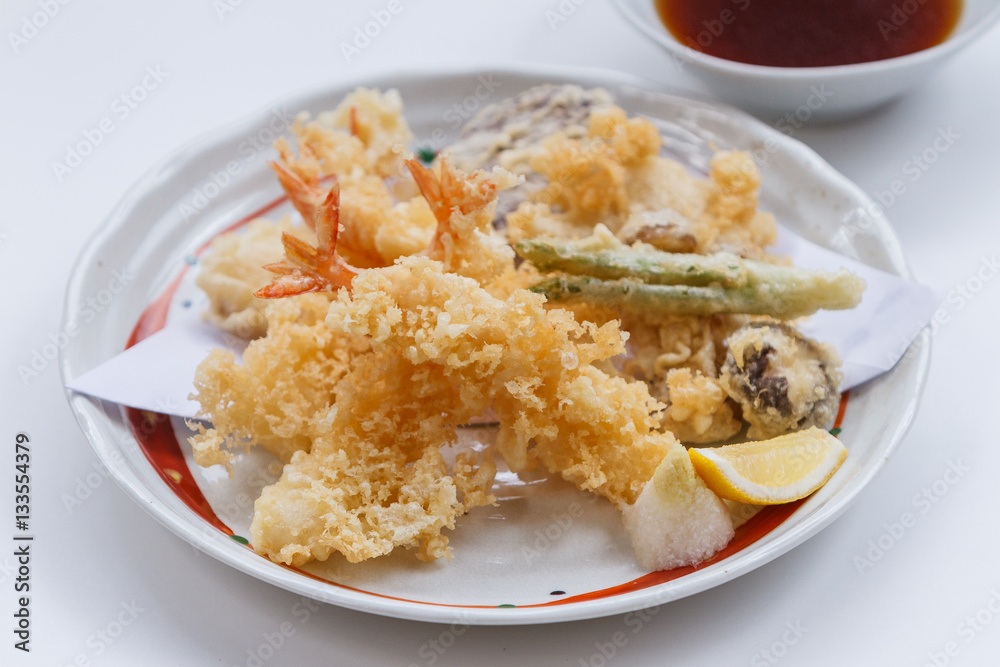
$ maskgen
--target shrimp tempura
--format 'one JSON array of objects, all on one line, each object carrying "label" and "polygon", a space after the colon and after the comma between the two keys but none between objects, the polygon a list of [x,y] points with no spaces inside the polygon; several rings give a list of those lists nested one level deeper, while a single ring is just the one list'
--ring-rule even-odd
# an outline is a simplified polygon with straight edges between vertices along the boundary
[{"label": "shrimp tempura", "polygon": [[341,291],[328,312],[327,323],[334,331],[370,338],[373,352],[359,357],[338,385],[329,429],[314,439],[310,450],[295,453],[279,481],[264,490],[256,504],[251,533],[255,548],[274,560],[297,565],[341,551],[351,562],[384,554],[396,546],[419,546],[422,559],[451,555],[442,529],[454,527],[455,518],[470,507],[493,501],[489,493],[493,473],[490,461],[463,461],[450,475],[438,449],[455,440],[455,427],[492,406],[500,420],[497,449],[514,472],[530,469],[539,462],[574,484],[623,505],[633,502],[668,453],[679,444],[670,433],[657,431],[659,404],[649,394],[645,384],[608,376],[591,363],[624,352],[624,338],[613,321],[601,327],[578,323],[568,311],[545,309],[542,296],[516,289],[505,301],[492,296],[474,280],[444,271],[441,262],[411,256],[390,267],[366,271],[354,280],[352,293]]},{"label": "shrimp tempura", "polygon": [[497,449],[514,472],[530,469],[538,462],[584,489],[594,491],[616,502],[631,503],[675,440],[670,433],[658,431],[658,413],[664,406],[651,397],[645,384],[610,376],[591,364],[624,353],[625,338],[614,321],[599,327],[588,322],[578,323],[568,311],[544,308],[544,298],[526,290],[515,290],[506,300],[496,299],[472,280],[444,271],[441,264],[422,258],[406,258],[393,267],[364,273],[355,280],[352,296],[342,292],[331,305],[326,324],[336,331],[368,337],[374,349],[397,351],[413,364],[431,364],[461,391],[471,387],[489,397],[500,422]]},{"label": "shrimp tempura", "polygon": [[398,354],[381,352],[358,356],[347,375],[337,384],[332,410],[315,418],[325,426],[313,439],[309,449],[295,452],[278,481],[264,489],[255,504],[251,531],[253,548],[276,562],[299,565],[314,559],[324,560],[337,551],[353,562],[383,555],[400,546],[418,548],[418,557],[425,560],[452,556],[443,529],[455,527],[456,518],[472,507],[495,502],[489,491],[496,471],[489,451],[479,461],[468,452],[461,452],[449,470],[439,448],[456,440],[455,425],[473,417],[484,400],[458,391],[428,364],[412,364]]}]

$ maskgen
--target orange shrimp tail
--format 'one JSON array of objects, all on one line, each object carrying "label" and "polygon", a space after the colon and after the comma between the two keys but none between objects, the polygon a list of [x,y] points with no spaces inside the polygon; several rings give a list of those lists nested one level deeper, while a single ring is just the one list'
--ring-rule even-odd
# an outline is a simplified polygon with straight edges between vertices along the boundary
[{"label": "orange shrimp tail", "polygon": [[356,106],[351,106],[349,114],[349,131],[350,135],[359,138],[359,132],[358,111]]},{"label": "orange shrimp tail", "polygon": [[268,163],[277,176],[279,182],[292,204],[300,214],[305,222],[311,229],[315,229],[316,223],[317,209],[323,200],[324,194],[318,182],[305,180],[283,161],[272,161]]},{"label": "orange shrimp tail", "polygon": [[497,190],[496,184],[483,172],[479,171],[467,177],[460,176],[443,157],[440,161],[440,177],[431,169],[412,158],[405,162],[421,193],[428,204],[438,223],[437,229],[425,253],[435,257],[443,248],[442,237],[452,232],[451,219],[456,213],[466,215],[484,207],[496,198]]},{"label": "orange shrimp tail", "polygon": [[280,298],[308,292],[331,291],[342,288],[350,289],[351,281],[361,270],[346,263],[336,252],[336,247],[339,230],[340,187],[335,179],[315,219],[315,229],[317,237],[317,247],[313,246],[287,233],[282,233],[282,242],[285,252],[285,259],[281,262],[267,265],[263,268],[279,275],[272,282],[254,293],[259,298]]},{"label": "orange shrimp tail", "polygon": [[483,171],[478,171],[470,176],[462,177],[444,158],[440,162],[440,177],[432,170],[414,159],[407,159],[405,163],[424,197],[439,223],[445,223],[455,210],[463,214],[468,214],[487,205],[496,198],[497,186]]}]

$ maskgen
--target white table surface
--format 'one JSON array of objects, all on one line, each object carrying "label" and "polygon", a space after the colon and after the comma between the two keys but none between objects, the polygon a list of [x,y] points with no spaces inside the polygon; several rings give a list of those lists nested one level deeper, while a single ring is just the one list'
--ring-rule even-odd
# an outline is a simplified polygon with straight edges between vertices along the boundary
[{"label": "white table surface", "polygon": [[[773,562],[723,586],[661,607],[637,628],[623,616],[542,626],[457,628],[384,618],[324,605],[304,619],[299,597],[242,574],[196,551],[157,523],[110,480],[102,480],[86,501],[68,511],[62,499],[97,469],[97,458],[68,410],[55,363],[24,383],[15,369],[58,333],[64,288],[75,255],[134,179],[184,142],[293,92],[397,66],[519,62],[606,67],[701,92],[701,85],[630,28],[606,2],[574,0],[576,11],[553,31],[545,12],[558,9],[559,1],[470,2],[401,0],[402,11],[367,48],[347,62],[338,45],[388,1],[343,2],[242,0],[179,0],[171,3],[69,2],[23,44],[10,41],[43,2],[18,0],[0,10],[2,103],[0,182],[7,211],[0,222],[3,376],[1,514],[13,514],[13,450],[17,432],[29,433],[33,447],[32,653],[13,650],[14,557],[5,545],[0,554],[0,665],[258,665],[252,653],[289,621],[294,631],[261,665],[359,664],[448,665],[537,664],[600,665],[615,637],[624,638],[607,664],[781,665],[995,665],[1000,659],[1000,533],[996,516],[1000,446],[993,422],[1000,410],[1000,359],[994,342],[1000,325],[1000,280],[992,280],[1000,247],[1000,30],[996,29],[898,102],[849,123],[803,127],[795,134],[868,192],[874,194],[903,178],[908,188],[887,210],[919,279],[940,292],[948,321],[934,333],[932,370],[915,424],[886,467],[844,515],[814,538]],[[158,68],[163,79],[87,158],[60,182],[51,165],[145,75],[147,67]],[[908,160],[932,146],[938,132],[950,129],[958,138],[915,182]],[[880,538],[893,546],[868,568],[857,564]],[[898,539],[885,537],[907,512],[916,518]],[[2,529],[0,541],[9,545],[14,529]],[[968,469],[959,478],[947,472],[952,466]]]}]

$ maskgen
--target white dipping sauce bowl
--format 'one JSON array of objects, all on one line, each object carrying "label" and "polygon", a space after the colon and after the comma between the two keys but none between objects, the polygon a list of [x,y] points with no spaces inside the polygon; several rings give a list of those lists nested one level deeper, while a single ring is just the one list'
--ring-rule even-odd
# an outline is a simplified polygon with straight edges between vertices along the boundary
[{"label": "white dipping sauce bowl", "polygon": [[[613,0],[616,7],[635,28],[664,48],[679,69],[695,73],[720,99],[760,116],[777,117],[793,114],[804,120],[837,120],[865,112],[898,97],[924,79],[931,70],[987,32],[1000,18],[1000,0],[965,0],[957,26],[941,44],[911,54],[884,60],[838,66],[816,67],[778,67],[747,64],[712,56],[682,44],[664,26],[652,0]],[[908,0],[915,5],[921,0]],[[910,4],[900,0],[900,6]]]}]

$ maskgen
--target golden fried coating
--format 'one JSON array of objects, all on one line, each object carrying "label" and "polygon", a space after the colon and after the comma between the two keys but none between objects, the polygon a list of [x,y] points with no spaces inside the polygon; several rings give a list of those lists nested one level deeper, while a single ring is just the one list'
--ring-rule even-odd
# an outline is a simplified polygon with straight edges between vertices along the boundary
[{"label": "golden fried coating", "polygon": [[254,549],[275,561],[299,566],[312,559],[324,560],[337,551],[353,562],[384,555],[396,547],[417,547],[419,559],[451,558],[451,550],[441,530],[454,528],[456,518],[472,507],[495,502],[490,490],[495,470],[489,451],[479,460],[467,452],[460,453],[450,472],[439,448],[456,440],[454,423],[470,420],[484,400],[462,403],[469,393],[461,391],[428,364],[412,364],[397,353],[382,351],[357,356],[348,374],[337,384],[334,404],[309,450],[295,453],[277,482],[265,488],[255,504],[251,532]]},{"label": "golden fried coating", "polygon": [[592,112],[587,138],[579,139],[557,133],[541,144],[531,160],[531,166],[548,180],[544,188],[506,217],[511,241],[545,235],[577,238],[589,235],[597,223],[602,223],[628,243],[641,240],[667,251],[707,253],[726,251],[745,257],[764,258],[764,247],[774,242],[776,231],[773,215],[757,211],[760,174],[750,155],[741,151],[720,152],[712,159],[709,179],[693,177],[679,162],[657,156],[661,138],[654,124],[642,118],[629,119],[619,107]]},{"label": "golden fried coating", "polygon": [[340,241],[340,252],[352,265],[367,268],[387,265],[399,257],[417,253],[427,247],[434,235],[436,220],[425,199],[416,191],[409,200],[398,201],[385,180],[376,174],[352,172],[339,179],[342,192],[341,217],[344,231]]},{"label": "golden fried coating", "polygon": [[279,482],[265,488],[255,503],[251,534],[255,550],[276,562],[297,566],[312,560],[325,560],[336,551],[353,563],[389,553],[395,546],[419,547],[419,557],[425,560],[451,555],[441,529],[454,527],[455,518],[465,510],[458,498],[458,488],[449,476],[439,451],[429,448],[413,465],[405,466],[396,450],[359,447],[355,448],[318,448],[312,452],[298,452],[284,470]]},{"label": "golden fried coating", "polygon": [[198,366],[195,379],[196,392],[191,397],[201,405],[200,417],[212,420],[212,428],[197,427],[201,433],[191,438],[196,463],[203,466],[218,464],[231,465],[231,449],[258,443],[286,462],[296,450],[309,448],[313,439],[326,428],[324,421],[333,404],[335,384],[346,374],[351,357],[368,349],[367,341],[330,330],[324,322],[331,299],[330,294],[305,294],[297,297],[267,302],[266,313],[269,324],[266,336],[250,342],[239,363],[232,352],[215,350]]},{"label": "golden fried coating", "polygon": [[623,322],[623,328],[630,332],[629,347],[632,355],[623,363],[623,371],[627,377],[645,380],[650,386],[651,394],[668,406],[662,414],[662,428],[673,433],[684,444],[700,444],[716,442],[731,438],[743,428],[739,410],[716,380],[719,368],[726,355],[725,338],[747,321],[746,315],[716,315],[712,316],[668,316],[653,323],[631,320]]},{"label": "golden fried coating", "polygon": [[710,184],[706,205],[706,215],[713,233],[698,252],[730,252],[744,257],[765,258],[763,248],[774,243],[776,239],[776,226],[772,214],[757,211],[759,187],[761,179],[759,170],[748,153],[739,151],[723,151],[716,154],[711,161]]},{"label": "golden fried coating", "polygon": [[662,399],[669,405],[663,415],[663,428],[675,434],[681,442],[695,444],[718,442],[734,437],[742,428],[742,422],[733,408],[734,404],[717,380],[686,368],[678,368],[668,372],[665,379],[666,395]]},{"label": "golden fried coating", "polygon": [[[403,115],[403,104],[397,90],[381,91],[359,87],[350,94],[333,110],[319,114],[315,120],[309,121],[307,115],[300,115],[290,130],[295,137],[300,154],[299,158],[290,160],[293,169],[307,182],[326,175],[346,176],[356,169],[384,177],[389,177],[401,174],[403,154],[413,136]],[[290,147],[284,139],[279,139],[276,145],[283,158],[292,157]]]},{"label": "golden fried coating", "polygon": [[[317,116],[318,123],[329,127],[346,129],[364,145],[366,161],[372,172],[385,177],[401,175],[403,171],[401,161],[406,147],[414,138],[403,114],[404,109],[402,100],[395,88],[384,92],[374,89],[358,88],[347,96],[333,111],[321,113]],[[339,173],[328,169],[326,173]]]},{"label": "golden fried coating", "polygon": [[403,115],[402,101],[396,91],[381,92],[360,87],[348,96],[335,110],[321,114],[313,121],[296,120],[291,131],[296,138],[297,156],[284,138],[275,143],[282,158],[277,168],[283,188],[311,226],[309,210],[320,206],[327,193],[321,183],[325,177],[336,176],[342,192],[340,217],[344,227],[338,250],[351,265],[363,268],[385,266],[398,257],[418,252],[430,243],[436,220],[405,167],[406,145],[413,137]]},{"label": "golden fried coating", "polygon": [[286,218],[276,224],[263,218],[250,221],[245,229],[222,234],[215,238],[202,259],[196,283],[209,298],[209,307],[203,317],[217,327],[239,338],[250,340],[264,335],[267,329],[267,322],[264,312],[265,302],[252,296],[254,292],[268,283],[272,276],[263,266],[282,258],[281,235],[283,231],[310,238],[311,234],[304,228],[293,230],[290,221]]},{"label": "golden fried coating", "polygon": [[[411,158],[404,162],[421,196],[410,201],[393,204],[386,183],[374,175],[355,172],[346,179],[333,178],[327,191],[315,179],[306,181],[292,167],[293,156],[284,156],[282,163],[271,163],[289,198],[315,232],[319,243],[314,247],[283,234],[285,260],[264,267],[280,276],[269,286],[254,293],[261,298],[277,298],[313,291],[330,291],[344,287],[349,289],[351,278],[363,269],[385,266],[397,257],[395,253],[419,254],[443,261],[448,270],[475,278],[485,285],[499,279],[508,284],[524,284],[514,276],[513,251],[492,226],[497,191],[518,185],[523,179],[495,166],[491,174],[479,171],[467,176],[454,170],[444,158],[432,169]],[[344,181],[350,186],[342,193]]]},{"label": "golden fried coating", "polygon": [[750,425],[748,436],[754,439],[765,439],[814,426],[827,427],[834,417],[839,403],[838,385],[840,381],[840,357],[831,345],[822,344],[805,337],[787,323],[758,321],[742,327],[729,336],[727,343],[729,351],[720,373],[720,386],[743,407],[743,417]]},{"label": "golden fried coating", "polygon": [[566,218],[576,224],[595,224],[611,216],[616,218],[627,215],[629,203],[626,180],[629,168],[636,167],[651,159],[658,151],[661,141],[658,131],[650,122],[639,118],[628,119],[622,109],[613,106],[609,109],[594,111],[591,116],[587,140],[572,139],[560,132],[546,140],[530,165],[549,180],[547,186],[537,197],[538,201],[566,212]]},{"label": "golden fried coating", "polygon": [[672,369],[687,368],[701,373],[709,377],[715,377],[725,354],[724,344],[725,338],[745,321],[746,317],[737,315],[691,316],[674,316],[659,316],[649,322],[632,317],[624,320],[623,327],[630,332],[629,345],[631,356],[624,364],[624,370],[630,375],[650,381],[661,380]]},{"label": "golden fried coating", "polygon": [[[545,309],[543,297],[514,287],[513,252],[491,234],[492,205],[497,187],[484,175],[460,176],[442,162],[437,173],[418,167],[416,177],[438,220],[437,242],[422,256],[406,257],[390,267],[362,271],[328,308],[326,334],[318,330],[316,318],[325,296],[305,294],[269,309],[269,334],[250,346],[240,367],[230,355],[215,353],[199,369],[197,398],[215,426],[191,439],[199,463],[226,463],[231,445],[256,441],[289,461],[279,481],[264,490],[256,505],[251,531],[255,548],[275,561],[298,564],[339,552],[352,561],[379,556],[398,546],[418,548],[420,558],[451,556],[443,531],[471,506],[492,502],[493,461],[460,455],[449,472],[439,448],[455,440],[455,427],[492,407],[501,421],[496,447],[513,471],[530,469],[539,462],[571,482],[621,503],[632,503],[676,439],[657,430],[659,405],[644,385],[608,375],[590,364],[624,352],[624,339],[614,322],[600,326],[578,323],[568,311]],[[366,341],[373,345],[370,352],[350,348]],[[479,281],[508,298],[494,297]],[[497,180],[515,180],[500,169]]]},{"label": "golden fried coating", "polygon": [[[396,91],[382,92],[361,88],[349,95],[334,111],[321,114],[315,122],[297,119],[291,130],[297,139],[298,157],[284,138],[276,142],[282,159],[276,167],[282,185],[310,228],[315,228],[314,215],[326,197],[326,189],[319,184],[321,179],[338,173],[343,191],[340,214],[345,224],[338,251],[351,264],[362,268],[387,265],[398,257],[419,252],[431,241],[436,220],[410,178],[409,199],[396,202],[396,195],[407,188],[390,189],[384,177],[407,175],[403,165],[405,145],[413,137],[403,116],[402,101]],[[283,220],[278,226],[263,219],[252,221],[246,229],[218,236],[203,260],[197,283],[211,299],[205,318],[224,331],[248,340],[262,336],[267,328],[263,300],[254,298],[252,293],[268,284],[273,276],[261,267],[282,259],[281,232],[292,232],[291,221]],[[313,235],[305,227],[294,230],[294,235],[311,243]]]},{"label": "golden fried coating", "polygon": [[[251,532],[254,548],[276,561],[297,565],[339,552],[352,562],[381,555],[396,547],[416,547],[421,559],[451,556],[444,530],[454,528],[456,518],[473,506],[492,502],[493,461],[461,455],[450,471],[439,448],[455,440],[455,428],[491,406],[502,422],[495,446],[513,471],[526,470],[539,463],[578,486],[622,504],[632,503],[676,440],[670,433],[657,431],[661,405],[649,395],[646,385],[607,375],[591,364],[624,352],[624,337],[613,322],[600,327],[578,323],[568,311],[545,308],[542,296],[516,289],[506,300],[496,299],[472,279],[444,271],[441,262],[411,256],[388,268],[369,270],[355,278],[352,292],[341,291],[329,308],[325,334],[317,321],[325,296],[310,294],[276,302],[268,311],[271,324],[267,336],[250,344],[242,366],[218,352],[199,369],[199,398],[216,427],[192,439],[199,463],[224,462],[226,444],[254,440],[290,460],[277,483],[266,488],[256,503]],[[370,340],[371,352],[355,351],[347,369],[335,346]]]},{"label": "golden fried coating", "polygon": [[646,385],[612,377],[591,364],[624,352],[624,337],[614,322],[601,326],[577,322],[568,311],[545,308],[543,297],[520,289],[505,300],[496,299],[470,279],[443,271],[442,264],[423,258],[406,258],[390,268],[367,272],[355,279],[351,296],[341,291],[326,320],[330,327],[348,334],[370,337],[374,350],[396,350],[413,364],[431,363],[452,383],[465,405],[487,408],[491,402],[501,424],[496,447],[514,472],[529,469],[538,462],[581,488],[603,495],[616,502],[631,503],[675,440],[671,434],[657,431],[660,406],[649,394]]},{"label": "golden fried coating", "polygon": [[480,170],[468,176],[455,170],[446,159],[440,160],[435,170],[424,166],[411,158],[406,164],[438,223],[431,241],[423,253],[430,258],[442,261],[446,270],[472,278],[484,285],[513,270],[514,253],[501,236],[493,231],[492,221],[498,192],[519,184],[523,179],[495,166],[490,174]]},{"label": "golden fried coating", "polygon": [[[589,111],[586,137],[580,125],[517,151],[535,179],[529,200],[507,216],[507,239],[493,228],[497,193],[525,181],[500,167],[468,175],[455,170],[444,157],[428,168],[409,158],[404,146],[411,138],[397,93],[358,89],[334,111],[295,121],[295,147],[280,139],[274,171],[316,242],[284,237],[285,262],[279,226],[256,221],[240,236],[221,236],[204,262],[199,283],[211,295],[213,323],[255,335],[239,362],[230,352],[215,351],[199,365],[194,396],[211,425],[190,439],[196,463],[231,467],[235,449],[259,444],[283,460],[282,474],[256,501],[251,528],[252,547],[274,561],[295,566],[340,554],[352,563],[408,547],[423,561],[453,556],[447,535],[465,511],[494,502],[495,453],[516,473],[541,466],[580,488],[604,496],[622,508],[641,563],[660,568],[698,562],[723,546],[733,535],[730,514],[693,471],[681,442],[704,443],[730,438],[742,428],[735,381],[764,367],[749,363],[771,352],[732,333],[751,320],[748,316],[634,318],[621,324],[609,308],[575,303],[572,310],[550,307],[543,296],[524,289],[539,278],[530,262],[516,267],[508,240],[546,234],[578,238],[600,231],[618,243],[644,242],[674,252],[727,252],[760,259],[776,234],[773,217],[757,210],[760,175],[747,153],[718,153],[707,179],[694,178],[677,162],[659,157],[661,138],[653,123],[602,103]],[[490,410],[500,422],[495,443],[484,449],[457,448],[457,428]],[[276,297],[265,305],[249,296],[270,279],[264,264],[278,274]],[[801,374],[836,379],[822,357]],[[805,402],[819,415],[832,399],[828,393]],[[778,349],[772,361],[787,376],[792,363]],[[800,399],[797,379],[789,389]]]}]

